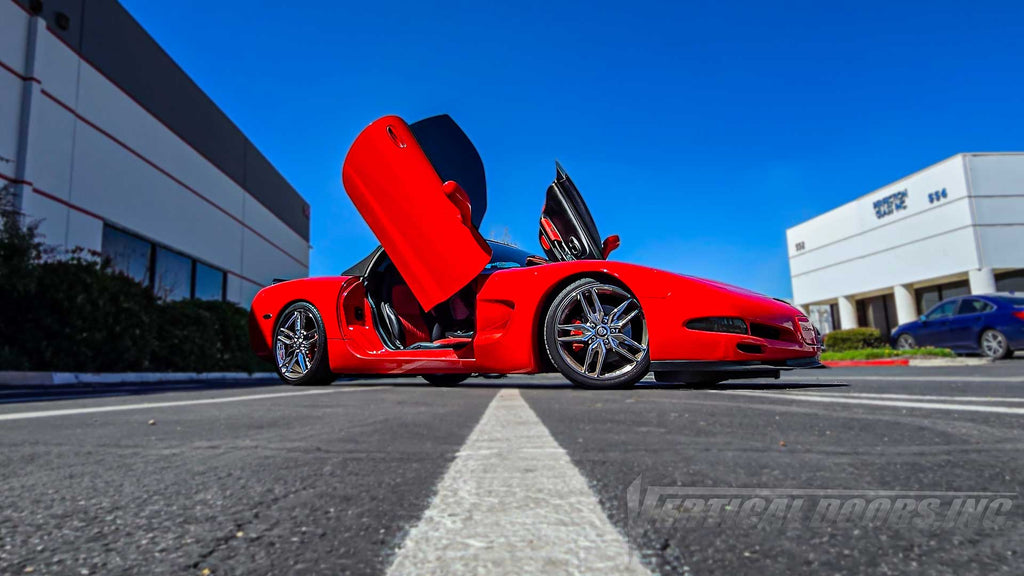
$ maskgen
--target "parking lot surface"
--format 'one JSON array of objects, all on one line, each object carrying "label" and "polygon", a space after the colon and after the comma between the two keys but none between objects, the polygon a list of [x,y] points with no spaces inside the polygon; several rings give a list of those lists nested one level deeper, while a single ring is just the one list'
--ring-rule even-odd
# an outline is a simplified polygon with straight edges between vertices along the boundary
[{"label": "parking lot surface", "polygon": [[0,574],[409,574],[413,573],[772,574],[812,573],[1019,574],[1024,533],[1019,497],[1024,476],[1024,362],[1018,359],[981,367],[840,369],[789,373],[779,380],[736,381],[705,389],[646,385],[633,390],[583,392],[552,375],[475,379],[455,388],[435,388],[411,379],[345,381],[314,389],[237,383],[83,389],[0,389]]}]

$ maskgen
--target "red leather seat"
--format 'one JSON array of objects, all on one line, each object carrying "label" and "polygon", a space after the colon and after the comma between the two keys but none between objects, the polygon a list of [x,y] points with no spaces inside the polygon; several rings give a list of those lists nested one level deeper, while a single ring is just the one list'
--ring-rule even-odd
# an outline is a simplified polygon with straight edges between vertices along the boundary
[{"label": "red leather seat", "polygon": [[431,342],[431,332],[424,319],[424,314],[408,286],[404,284],[396,284],[392,287],[390,303],[402,326],[402,344],[407,347],[418,342]]}]

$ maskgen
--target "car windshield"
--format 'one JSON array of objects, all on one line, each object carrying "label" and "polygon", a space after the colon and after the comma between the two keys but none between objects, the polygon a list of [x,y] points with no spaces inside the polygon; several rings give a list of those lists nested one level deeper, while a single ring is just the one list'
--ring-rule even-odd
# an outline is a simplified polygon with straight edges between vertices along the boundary
[{"label": "car windshield", "polygon": [[527,260],[532,254],[516,247],[496,241],[487,241],[492,250],[492,254],[491,259],[485,269],[489,270],[524,267],[527,265]]}]

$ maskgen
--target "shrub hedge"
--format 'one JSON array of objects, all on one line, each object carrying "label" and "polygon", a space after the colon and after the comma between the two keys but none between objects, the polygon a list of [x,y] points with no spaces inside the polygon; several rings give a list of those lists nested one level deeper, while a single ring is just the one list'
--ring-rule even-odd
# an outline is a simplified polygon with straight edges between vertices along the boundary
[{"label": "shrub hedge", "polygon": [[78,250],[62,253],[39,240],[36,223],[29,222],[14,209],[10,189],[0,192],[0,370],[113,372],[134,371],[182,371],[189,372],[242,371],[249,372],[271,370],[270,365],[257,358],[248,347],[248,311],[232,303],[193,300],[170,302],[159,301],[149,288],[114,270],[97,255]]},{"label": "shrub hedge", "polygon": [[829,352],[842,352],[850,350],[856,350],[872,348],[882,348],[887,345],[877,329],[871,328],[853,328],[855,329],[837,330],[833,331],[827,334],[824,339],[825,348]]},{"label": "shrub hedge", "polygon": [[956,357],[955,353],[951,349],[926,347],[922,348],[902,350],[896,350],[889,348],[869,348],[839,352],[827,351],[820,356],[823,361],[866,360],[906,357]]}]

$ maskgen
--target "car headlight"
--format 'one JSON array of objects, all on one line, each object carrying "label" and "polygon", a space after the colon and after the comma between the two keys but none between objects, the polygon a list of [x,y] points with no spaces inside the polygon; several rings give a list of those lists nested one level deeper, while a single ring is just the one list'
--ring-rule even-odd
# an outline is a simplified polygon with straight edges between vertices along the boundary
[{"label": "car headlight", "polygon": [[707,317],[692,319],[686,322],[685,327],[691,330],[738,334],[748,334],[748,328],[746,323],[743,319],[731,317]]}]

